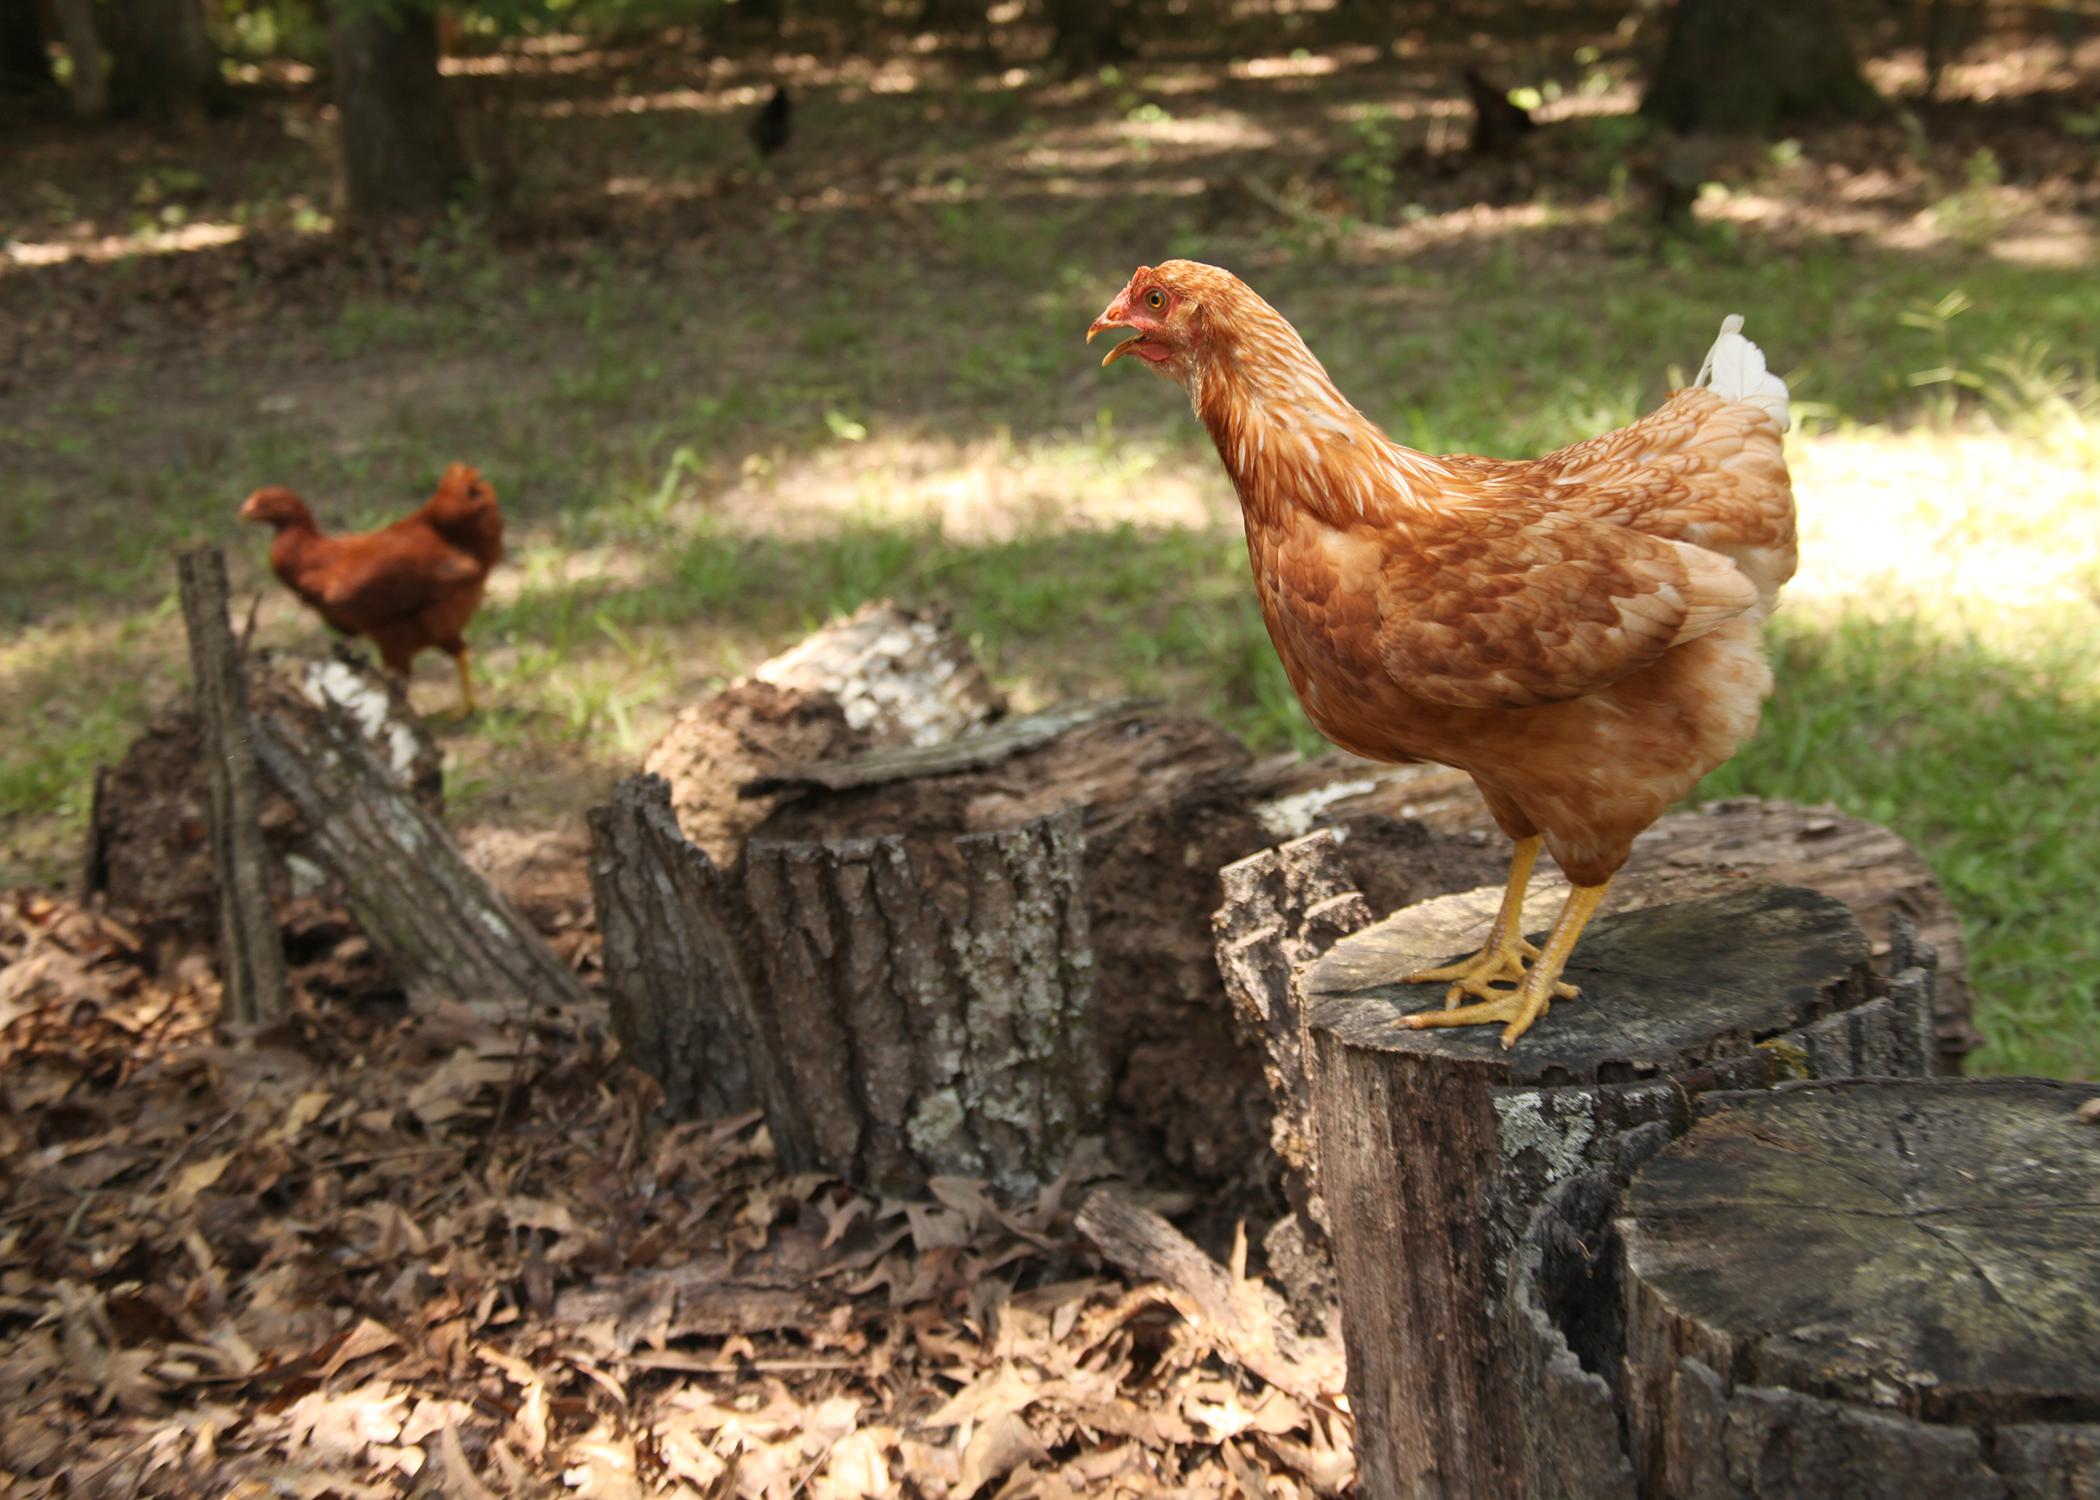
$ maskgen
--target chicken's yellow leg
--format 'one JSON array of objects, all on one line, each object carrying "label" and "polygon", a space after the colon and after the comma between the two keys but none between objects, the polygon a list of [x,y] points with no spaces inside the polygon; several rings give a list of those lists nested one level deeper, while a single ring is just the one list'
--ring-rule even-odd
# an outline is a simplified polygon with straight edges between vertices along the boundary
[{"label": "chicken's yellow leg", "polygon": [[[1522,910],[1542,841],[1537,835],[1516,842],[1510,870],[1500,906],[1483,949],[1473,957],[1455,964],[1409,973],[1403,983],[1452,982],[1444,1000],[1447,1008],[1455,1007],[1463,994],[1487,1001],[1511,992],[1492,988],[1496,981],[1520,982],[1525,976],[1524,960],[1539,958],[1539,951],[1522,937]],[[1554,998],[1573,998],[1578,992],[1573,986],[1559,985]]]},{"label": "chicken's yellow leg", "polygon": [[472,715],[477,711],[472,688],[469,661],[469,651],[463,647],[455,658],[462,699],[462,711],[464,715]]},{"label": "chicken's yellow leg", "polygon": [[1573,887],[1541,954],[1514,991],[1497,992],[1494,999],[1454,1009],[1416,1013],[1401,1017],[1398,1024],[1411,1029],[1506,1022],[1500,1045],[1507,1049],[1547,1010],[1559,984],[1559,978],[1585,927],[1602,902],[1609,886],[1609,880],[1599,885]]}]

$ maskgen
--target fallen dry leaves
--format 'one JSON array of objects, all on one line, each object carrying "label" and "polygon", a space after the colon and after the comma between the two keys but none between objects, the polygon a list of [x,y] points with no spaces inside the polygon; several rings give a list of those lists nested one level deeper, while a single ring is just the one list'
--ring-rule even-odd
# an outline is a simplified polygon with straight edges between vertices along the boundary
[{"label": "fallen dry leaves", "polygon": [[[158,975],[123,922],[30,892],[0,897],[0,1491],[14,1495],[731,1497],[1305,1496],[1339,1492],[1350,1479],[1347,1423],[1323,1378],[1288,1391],[1245,1370],[1172,1288],[1128,1282],[1074,1231],[1077,1182],[1013,1203],[968,1180],[940,1179],[927,1202],[871,1198],[827,1177],[783,1173],[757,1116],[689,1124],[660,1120],[653,1087],[589,1018],[552,1013],[498,1023],[459,1007],[406,1017],[322,1002],[271,1033],[228,1045],[211,1035],[216,990],[200,967]],[[1232,1297],[1255,1308],[1260,1288],[1218,1268]]]}]

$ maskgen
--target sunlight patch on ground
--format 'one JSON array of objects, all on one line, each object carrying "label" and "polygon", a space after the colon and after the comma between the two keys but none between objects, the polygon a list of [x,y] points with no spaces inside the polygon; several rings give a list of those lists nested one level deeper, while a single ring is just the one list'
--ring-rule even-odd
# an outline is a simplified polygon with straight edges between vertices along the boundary
[{"label": "sunlight patch on ground", "polygon": [[1865,432],[1821,436],[1794,445],[1789,455],[1801,521],[1801,568],[1786,590],[1789,602],[1818,601],[1881,613],[1916,607],[1971,603],[2018,609],[2065,602],[2090,603],[2100,574],[2100,466],[2050,454],[2033,443],[1993,432],[1942,435]]},{"label": "sunlight patch on ground", "polygon": [[245,238],[246,230],[237,224],[200,222],[169,229],[130,234],[111,234],[79,239],[35,242],[11,241],[0,242],[0,265],[47,266],[71,261],[112,262],[132,256],[175,254],[225,246]]},{"label": "sunlight patch on ground", "polygon": [[840,445],[761,476],[746,477],[708,500],[709,512],[732,524],[749,523],[774,535],[794,535],[806,528],[873,516],[888,524],[937,524],[945,535],[961,544],[991,543],[1046,529],[1118,525],[1199,529],[1237,520],[1230,489],[1220,470],[1167,458],[1129,440],[1101,449],[1079,443],[1042,442],[1020,448],[996,438],[964,443],[918,438],[873,438],[862,444]]}]

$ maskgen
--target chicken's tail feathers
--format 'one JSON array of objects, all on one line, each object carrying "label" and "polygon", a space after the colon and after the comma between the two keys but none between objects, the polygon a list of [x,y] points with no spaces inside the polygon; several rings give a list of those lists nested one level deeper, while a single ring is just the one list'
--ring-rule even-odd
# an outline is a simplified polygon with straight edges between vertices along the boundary
[{"label": "chicken's tail feathers", "polygon": [[1742,335],[1743,317],[1732,313],[1724,318],[1719,336],[1706,357],[1692,385],[1711,390],[1724,399],[1755,406],[1771,414],[1785,430],[1790,426],[1789,393],[1785,382],[1768,370],[1764,355],[1757,345]]}]

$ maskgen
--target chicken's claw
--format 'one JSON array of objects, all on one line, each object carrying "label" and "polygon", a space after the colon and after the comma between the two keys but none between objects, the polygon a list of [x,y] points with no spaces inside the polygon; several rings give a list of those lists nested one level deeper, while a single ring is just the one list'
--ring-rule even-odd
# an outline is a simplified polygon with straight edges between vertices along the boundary
[{"label": "chicken's claw", "polygon": [[[1514,992],[1494,987],[1499,981],[1520,985],[1526,975],[1525,961],[1540,958],[1539,948],[1518,936],[1512,945],[1488,948],[1466,960],[1445,966],[1417,971],[1404,976],[1403,983],[1431,983],[1451,981],[1443,1002],[1447,1010],[1458,1007],[1464,995],[1491,1002]],[[1581,993],[1575,985],[1555,981],[1553,999],[1574,999]]]},{"label": "chicken's claw", "polygon": [[1507,1051],[1550,1006],[1552,988],[1566,988],[1540,978],[1542,971],[1532,971],[1516,989],[1491,992],[1494,998],[1452,1009],[1419,1012],[1400,1017],[1397,1024],[1408,1029],[1502,1023],[1501,1046]]}]

